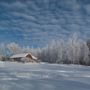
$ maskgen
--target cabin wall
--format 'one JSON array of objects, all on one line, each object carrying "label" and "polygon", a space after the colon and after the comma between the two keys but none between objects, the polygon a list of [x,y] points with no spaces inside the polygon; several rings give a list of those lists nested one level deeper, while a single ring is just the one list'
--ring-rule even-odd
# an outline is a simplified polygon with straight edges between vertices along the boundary
[{"label": "cabin wall", "polygon": [[12,61],[16,61],[20,62],[21,60],[21,58],[13,58]]},{"label": "cabin wall", "polygon": [[26,57],[24,58],[13,58],[11,61],[24,62],[33,62],[31,63],[35,62],[36,62],[36,61],[30,58]]}]

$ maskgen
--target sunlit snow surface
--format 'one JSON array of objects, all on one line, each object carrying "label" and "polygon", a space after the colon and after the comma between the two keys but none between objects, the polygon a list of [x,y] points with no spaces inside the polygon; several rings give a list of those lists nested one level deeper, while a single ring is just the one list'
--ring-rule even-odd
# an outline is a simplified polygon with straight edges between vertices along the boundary
[{"label": "sunlit snow surface", "polygon": [[90,90],[90,67],[88,66],[72,65],[53,64],[41,63],[25,63],[27,64],[23,63],[9,62],[0,62],[0,90]]}]

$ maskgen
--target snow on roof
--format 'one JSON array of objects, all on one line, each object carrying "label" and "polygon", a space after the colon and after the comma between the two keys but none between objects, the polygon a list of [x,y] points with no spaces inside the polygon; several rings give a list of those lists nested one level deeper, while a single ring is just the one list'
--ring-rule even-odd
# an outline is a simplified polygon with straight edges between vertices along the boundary
[{"label": "snow on roof", "polygon": [[22,53],[20,54],[16,54],[11,56],[10,58],[23,58],[30,54],[31,55],[33,59],[38,59],[30,53]]}]

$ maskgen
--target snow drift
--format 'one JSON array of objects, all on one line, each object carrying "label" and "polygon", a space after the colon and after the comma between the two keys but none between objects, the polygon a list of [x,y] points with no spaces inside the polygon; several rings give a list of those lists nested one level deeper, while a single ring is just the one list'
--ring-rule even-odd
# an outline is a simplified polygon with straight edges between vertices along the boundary
[{"label": "snow drift", "polygon": [[77,65],[69,65],[55,64],[37,63],[32,64],[30,63],[26,63],[26,64],[11,62],[13,63],[7,62],[0,62],[0,90],[13,90],[11,89],[16,90],[47,90],[45,89],[50,90],[89,90],[90,88],[90,67]]}]

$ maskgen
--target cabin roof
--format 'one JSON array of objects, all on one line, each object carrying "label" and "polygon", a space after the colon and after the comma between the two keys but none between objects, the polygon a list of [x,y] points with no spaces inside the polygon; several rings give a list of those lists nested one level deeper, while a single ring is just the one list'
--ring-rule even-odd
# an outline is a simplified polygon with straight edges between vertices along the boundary
[{"label": "cabin roof", "polygon": [[31,55],[33,59],[38,59],[30,53],[22,53],[20,54],[16,54],[11,56],[10,58],[24,58],[28,55]]}]

